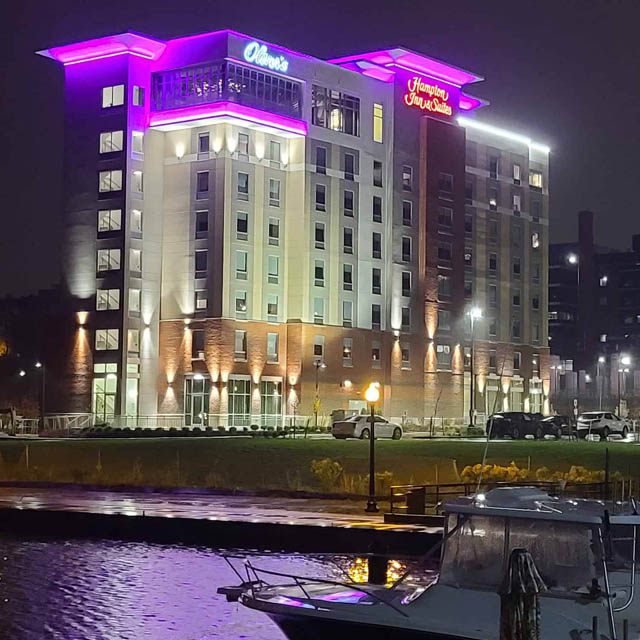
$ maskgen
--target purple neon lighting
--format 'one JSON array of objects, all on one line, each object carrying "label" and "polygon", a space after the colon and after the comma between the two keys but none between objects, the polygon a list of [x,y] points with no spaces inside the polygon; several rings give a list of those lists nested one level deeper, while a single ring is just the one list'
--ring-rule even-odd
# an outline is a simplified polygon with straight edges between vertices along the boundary
[{"label": "purple neon lighting", "polygon": [[230,102],[218,102],[210,104],[188,107],[161,112],[152,113],[150,117],[149,126],[161,126],[186,122],[203,119],[228,116],[237,118],[251,123],[274,128],[290,133],[307,136],[307,126],[306,122],[293,118],[266,112],[255,108]]},{"label": "purple neon lighting", "polygon": [[127,54],[137,56],[149,60],[153,60],[153,57],[151,56],[136,52],[127,50],[112,53],[108,53],[97,55],[93,57],[89,57],[63,62],[64,66],[68,66],[86,62],[90,62],[93,61]]},{"label": "purple neon lighting", "polygon": [[471,111],[479,107],[484,106],[489,103],[486,100],[462,94],[460,94],[459,109],[466,112]]}]

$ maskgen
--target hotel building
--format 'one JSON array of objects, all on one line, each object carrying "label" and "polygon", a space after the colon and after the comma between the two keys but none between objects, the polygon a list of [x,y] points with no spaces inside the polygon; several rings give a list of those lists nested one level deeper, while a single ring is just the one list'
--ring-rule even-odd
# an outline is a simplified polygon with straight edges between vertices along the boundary
[{"label": "hotel building", "polygon": [[69,359],[66,411],[92,413],[105,420],[164,415],[182,417],[187,425],[283,425],[295,416],[327,415],[332,409],[364,407],[363,391],[372,380],[381,383],[380,411],[390,417],[414,421],[426,418],[468,419],[473,386],[473,410],[482,415],[497,409],[544,411],[548,389],[547,301],[548,215],[548,149],[524,136],[483,124],[473,112],[486,103],[465,91],[482,77],[401,47],[325,61],[228,30],[165,41],[129,33],[39,51],[63,65],[65,81],[65,281],[76,306],[77,339]]}]

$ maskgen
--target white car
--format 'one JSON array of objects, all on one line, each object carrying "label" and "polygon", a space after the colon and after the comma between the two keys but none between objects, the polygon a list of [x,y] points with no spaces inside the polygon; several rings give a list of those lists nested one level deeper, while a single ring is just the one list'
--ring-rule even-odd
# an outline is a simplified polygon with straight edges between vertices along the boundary
[{"label": "white car", "polygon": [[[336,422],[332,426],[332,435],[338,439],[354,438],[365,439],[369,439],[371,430],[371,417],[368,415],[357,415],[344,420]],[[391,438],[395,440],[401,439],[403,435],[403,431],[401,426],[391,422],[380,416],[374,416],[374,430],[376,438]]]},{"label": "white car", "polygon": [[606,440],[609,435],[619,435],[625,438],[628,434],[631,428],[630,424],[627,420],[619,418],[618,416],[610,412],[600,411],[583,412],[577,419],[577,433],[579,438],[584,439],[590,434],[600,435],[601,439]]}]

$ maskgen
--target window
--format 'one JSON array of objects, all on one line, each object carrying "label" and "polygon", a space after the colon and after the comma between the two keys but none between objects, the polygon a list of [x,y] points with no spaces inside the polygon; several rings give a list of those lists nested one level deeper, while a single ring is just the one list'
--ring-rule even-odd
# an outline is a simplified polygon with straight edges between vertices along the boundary
[{"label": "window", "polygon": [[247,308],[247,293],[244,291],[236,291],[235,296],[235,310],[237,318],[246,318]]},{"label": "window", "polygon": [[99,151],[101,154],[115,152],[123,150],[123,130],[107,132],[100,133],[99,142]]},{"label": "window", "polygon": [[142,234],[142,211],[136,209],[132,209],[130,216],[130,222],[131,232],[133,233]]},{"label": "window", "polygon": [[238,172],[237,177],[237,196],[239,200],[248,200],[249,194],[249,174],[242,172]]},{"label": "window", "polygon": [[248,236],[248,214],[245,212],[237,212],[236,219],[236,236],[238,240],[247,240]]},{"label": "window", "polygon": [[280,207],[280,187],[281,183],[280,180],[274,179],[269,179],[269,205],[271,206]]},{"label": "window", "polygon": [[267,363],[277,363],[279,359],[279,333],[267,333]]},{"label": "window", "polygon": [[474,183],[469,181],[465,182],[465,202],[468,204],[472,204],[473,202]]},{"label": "window", "polygon": [[319,146],[316,147],[315,162],[316,172],[322,174],[326,174],[327,162],[327,148]]},{"label": "window", "polygon": [[535,232],[531,234],[531,245],[533,249],[535,249],[539,248],[540,244],[539,237],[539,233]]},{"label": "window", "polygon": [[439,210],[438,221],[439,227],[444,229],[446,231],[450,231],[452,227],[453,210],[448,207],[440,207]]},{"label": "window", "polygon": [[247,273],[248,255],[246,251],[237,250],[236,253],[236,279],[241,280],[247,280]]},{"label": "window", "polygon": [[473,253],[472,248],[468,247],[466,247],[464,253],[464,266],[466,270],[468,270],[472,269],[473,263]]},{"label": "window", "polygon": [[440,173],[439,178],[439,190],[444,193],[448,195],[453,193],[453,175],[446,173]]},{"label": "window", "polygon": [[371,310],[372,324],[372,329],[376,330],[380,330],[381,326],[381,308],[379,304],[372,304]]},{"label": "window", "polygon": [[401,368],[406,369],[410,369],[410,347],[409,343],[402,342],[400,346],[401,350]]},{"label": "window", "polygon": [[343,290],[348,291],[353,291],[353,266],[350,264],[343,264]]},{"label": "window", "polygon": [[119,309],[120,303],[120,289],[97,289],[96,296],[96,308],[98,311],[111,310],[115,310]]},{"label": "window", "polygon": [[120,269],[121,259],[121,253],[120,249],[99,249],[97,252],[97,270],[98,272],[110,270],[116,270]]},{"label": "window", "polygon": [[531,299],[532,303],[532,309],[537,310],[540,308],[540,299],[538,294],[534,294]]},{"label": "window", "polygon": [[313,84],[312,89],[312,125],[319,126],[359,137],[360,113],[360,101],[357,97],[335,90]]},{"label": "window", "polygon": [[378,103],[373,103],[373,138],[374,142],[381,143],[383,142],[383,105]]},{"label": "window", "polygon": [[494,275],[497,271],[497,254],[495,253],[490,253],[489,256],[488,263],[489,271],[493,273]]},{"label": "window", "polygon": [[318,297],[314,299],[313,309],[314,319],[314,324],[324,324],[324,299]]},{"label": "window", "polygon": [[437,326],[438,330],[450,331],[451,327],[451,311],[442,309],[439,308],[437,318],[438,316]]},{"label": "window", "polygon": [[489,321],[488,328],[488,332],[490,337],[496,337],[497,335],[497,322],[495,318],[490,318]]},{"label": "window", "polygon": [[380,368],[381,352],[381,343],[378,341],[372,341],[371,346],[371,352],[372,368]]},{"label": "window", "polygon": [[326,186],[322,184],[316,184],[315,189],[315,209],[322,212],[326,211]]},{"label": "window", "polygon": [[599,279],[599,286],[602,287],[606,287],[608,284],[608,278],[605,274],[605,276],[601,276]]},{"label": "window", "polygon": [[353,254],[353,229],[346,226],[343,230],[343,249],[345,254]]},{"label": "window", "polygon": [[208,234],[208,211],[196,211],[195,230],[196,238],[206,238]]},{"label": "window", "polygon": [[315,223],[315,249],[325,249],[325,227],[324,223]]},{"label": "window", "polygon": [[129,264],[129,272],[142,272],[142,266],[141,262],[142,258],[142,251],[139,249],[130,249]]},{"label": "window", "polygon": [[409,307],[402,307],[401,312],[401,331],[409,331],[411,326],[411,316]]},{"label": "window", "polygon": [[130,314],[139,314],[141,309],[141,293],[140,289],[130,288],[129,291],[129,301],[128,305]]},{"label": "window", "polygon": [[113,209],[111,210],[102,210],[98,211],[98,232],[117,231],[121,229],[121,209]]},{"label": "window", "polygon": [[205,194],[209,192],[209,171],[202,171],[197,173],[196,177],[197,181],[197,195]]},{"label": "window", "polygon": [[373,186],[379,187],[383,187],[383,165],[381,161],[373,160]]},{"label": "window", "polygon": [[271,322],[276,322],[278,319],[278,296],[275,294],[267,294],[267,320]]},{"label": "window", "polygon": [[599,339],[601,343],[606,343],[607,341],[607,334],[605,333],[602,334],[601,333]]},{"label": "window", "polygon": [[497,368],[497,351],[495,350],[490,350],[489,353],[489,367],[493,369]]},{"label": "window", "polygon": [[409,297],[411,294],[411,272],[403,271],[401,276],[402,292],[402,296]]},{"label": "window", "polygon": [[499,158],[493,155],[489,157],[489,173],[491,178],[496,179],[498,174]]},{"label": "window", "polygon": [[247,332],[243,330],[235,330],[234,351],[234,356],[235,360],[247,360]]},{"label": "window", "polygon": [[515,257],[513,260],[512,269],[513,278],[516,279],[520,279],[521,271],[521,261],[519,257]]},{"label": "window", "polygon": [[324,287],[324,260],[316,260],[314,270],[314,282],[315,286],[320,287]]},{"label": "window", "polygon": [[267,280],[269,284],[279,284],[279,257],[270,255],[268,258],[268,275]]},{"label": "window", "polygon": [[438,277],[438,295],[439,299],[446,299],[451,297],[452,289],[451,280],[450,276],[443,275],[439,274]]},{"label": "window", "polygon": [[145,96],[145,90],[143,87],[135,86],[133,88],[133,102],[134,106],[144,106]]},{"label": "window", "polygon": [[120,170],[99,171],[99,192],[103,193],[105,192],[118,191],[122,190],[122,171]]},{"label": "window", "polygon": [[512,297],[512,302],[513,306],[518,307],[520,306],[521,300],[521,294],[519,290],[517,290],[513,292]]},{"label": "window", "polygon": [[278,218],[269,218],[268,223],[268,244],[272,246],[279,246],[279,230],[280,226]]},{"label": "window", "polygon": [[209,132],[203,132],[198,135],[198,154],[207,154],[210,149],[210,137]]},{"label": "window", "polygon": [[381,234],[377,232],[372,232],[372,257],[379,259],[382,257],[382,238]]},{"label": "window", "polygon": [[139,353],[139,329],[128,329],[127,336],[127,351],[130,353]]},{"label": "window", "polygon": [[450,263],[452,259],[452,247],[451,243],[438,243],[437,254],[438,262],[446,264]]},{"label": "window", "polygon": [[192,359],[204,359],[205,343],[205,335],[204,330],[192,330],[191,355]]},{"label": "window", "polygon": [[372,294],[378,295],[381,294],[381,269],[377,268],[372,268]]},{"label": "window", "polygon": [[272,166],[276,167],[280,167],[281,159],[281,146],[279,142],[272,139],[269,144],[269,159]]},{"label": "window", "polygon": [[520,213],[521,211],[521,196],[518,194],[513,194],[513,208],[514,212]]},{"label": "window", "polygon": [[104,87],[102,90],[102,108],[107,108],[116,106],[120,106],[124,104],[124,85],[116,85],[114,86]]},{"label": "window", "polygon": [[402,225],[410,227],[412,226],[412,201],[402,201]]},{"label": "window", "polygon": [[529,183],[530,187],[541,190],[543,187],[543,176],[542,172],[531,170],[529,172]]},{"label": "window", "polygon": [[345,153],[344,158],[344,169],[345,179],[353,181],[355,176],[355,156],[349,153]]},{"label": "window", "polygon": [[488,302],[489,306],[493,308],[497,307],[497,285],[492,284],[488,286]]},{"label": "window", "polygon": [[488,223],[488,231],[489,239],[492,244],[496,244],[498,240],[498,221],[495,219],[490,219]]},{"label": "window", "polygon": [[95,333],[95,348],[97,351],[110,350],[117,350],[119,343],[119,329],[98,329]]},{"label": "window", "polygon": [[402,167],[402,187],[403,191],[412,191],[412,180],[413,172],[412,167],[406,165]]},{"label": "window", "polygon": [[531,264],[532,274],[532,282],[536,284],[540,282],[540,263],[535,262]]},{"label": "window", "polygon": [[132,171],[132,191],[139,193],[143,193],[143,172],[139,170]]},{"label": "window", "polygon": [[353,302],[349,300],[344,300],[342,306],[343,327],[353,327]]},{"label": "window", "polygon": [[534,342],[539,342],[540,340],[540,326],[538,322],[532,324],[532,334],[533,338],[532,338]]},{"label": "window", "polygon": [[195,290],[195,309],[198,311],[202,311],[207,309],[208,300],[207,291],[205,290]]},{"label": "window", "polygon": [[244,133],[238,133],[238,151],[239,155],[244,156],[249,156],[249,135]]},{"label": "window", "polygon": [[354,192],[350,190],[345,190],[343,194],[343,207],[345,216],[353,217],[354,213]]},{"label": "window", "polygon": [[402,250],[401,248],[402,256],[402,262],[411,262],[412,246],[411,238],[407,236],[402,236]]},{"label": "window", "polygon": [[436,357],[438,368],[450,368],[451,364],[451,349],[450,345],[438,344],[436,347]]},{"label": "window", "polygon": [[373,222],[382,223],[382,198],[378,196],[373,196],[373,200],[372,211]]},{"label": "window", "polygon": [[489,208],[493,211],[497,211],[498,207],[498,188],[494,186],[488,188],[489,204]]},{"label": "window", "polygon": [[473,287],[473,282],[470,280],[465,280],[464,283],[464,297],[466,298],[470,298],[472,297]]},{"label": "window", "polygon": [[534,222],[538,222],[541,216],[542,210],[542,203],[536,199],[532,198],[530,203],[531,213]]},{"label": "window", "polygon": [[519,319],[515,318],[512,321],[512,338],[517,339],[521,338],[521,324]]},{"label": "window", "polygon": [[322,361],[324,354],[324,336],[314,336],[314,350],[313,348],[314,361],[319,362],[317,361]]},{"label": "window", "polygon": [[521,176],[521,168],[519,164],[515,163],[514,162],[513,169],[513,178],[514,184],[518,185],[520,184]]},{"label": "window", "polygon": [[[208,250],[196,250],[195,253],[195,268],[196,274],[199,272],[207,272]],[[196,277],[200,277],[197,274]]]},{"label": "window", "polygon": [[260,403],[261,421],[263,426],[280,427],[282,423],[282,406],[283,402],[282,385],[281,381],[269,380],[262,380],[260,383]]}]

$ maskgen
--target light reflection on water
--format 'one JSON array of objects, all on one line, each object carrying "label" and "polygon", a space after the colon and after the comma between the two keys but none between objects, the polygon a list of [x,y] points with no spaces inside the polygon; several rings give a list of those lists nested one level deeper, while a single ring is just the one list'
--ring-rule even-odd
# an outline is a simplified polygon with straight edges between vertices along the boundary
[{"label": "light reflection on water", "polygon": [[[217,586],[237,583],[237,579],[218,552],[201,548],[107,541],[23,541],[10,537],[0,537],[0,640],[182,640],[239,639],[280,640],[284,637],[266,616],[232,603],[216,593]],[[255,557],[255,564],[271,570],[342,579],[338,570],[331,563],[303,556],[262,554]]]}]

